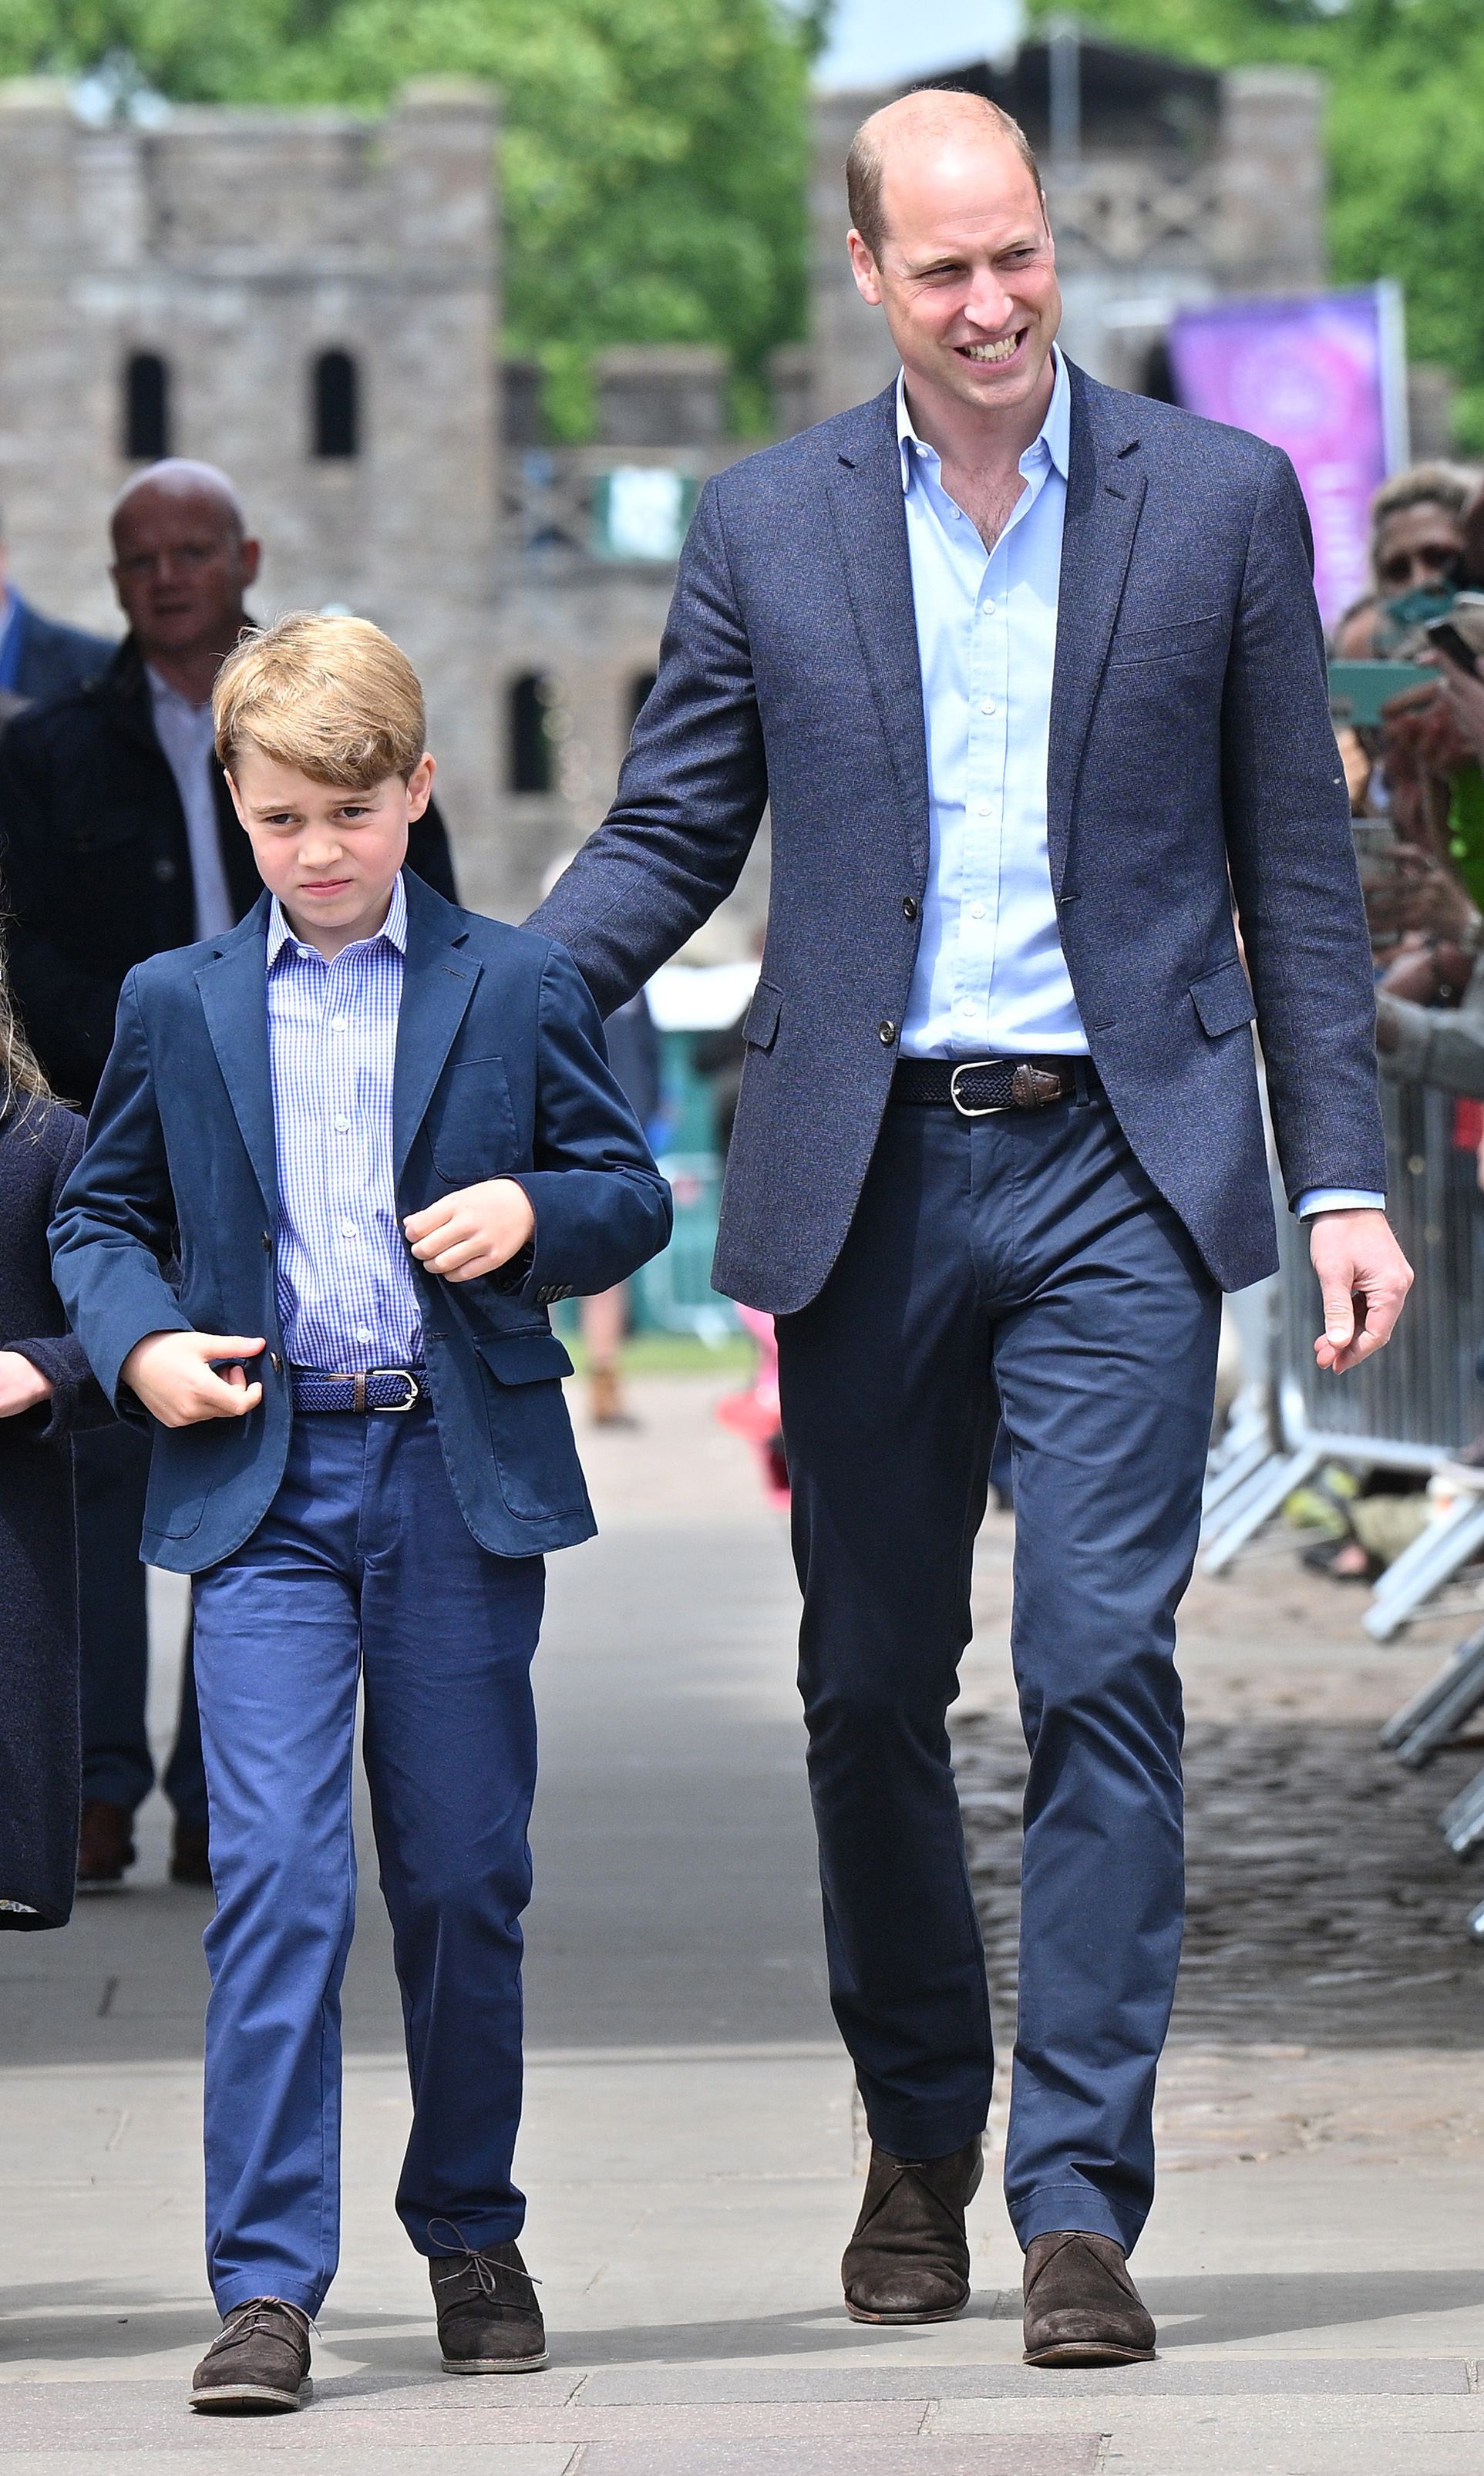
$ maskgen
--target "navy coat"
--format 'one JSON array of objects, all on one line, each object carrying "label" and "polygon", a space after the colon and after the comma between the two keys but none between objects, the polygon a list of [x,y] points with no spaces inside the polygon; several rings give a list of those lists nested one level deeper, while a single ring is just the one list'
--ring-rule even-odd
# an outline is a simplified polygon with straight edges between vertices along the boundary
[{"label": "navy coat", "polygon": [[[1242,1287],[1275,1267],[1275,1239],[1251,1030],[1259,1023],[1279,1157],[1290,1200],[1311,1186],[1385,1190],[1371,960],[1326,686],[1306,515],[1288,459],[1249,434],[1101,385],[1073,366],[1071,448],[1049,758],[1049,843],[1062,944],[1094,1058],[1131,1146],[1224,1287]],[[730,468],[705,485],[682,557],[655,685],[637,724],[612,810],[530,924],[566,943],[606,1012],[646,979],[731,889],[769,802],[773,874],[769,923],[729,1163],[714,1278],[724,1292],[775,1313],[802,1309],[822,1288],[848,1230],[886,1103],[914,964],[929,854],[925,723],[895,413],[893,390]],[[1238,958],[1233,893],[1253,984]]]},{"label": "navy coat", "polygon": [[80,1785],[78,1593],[71,1433],[112,1419],[77,1340],[68,1331],[51,1275],[46,1232],[58,1195],[83,1146],[84,1126],[74,1114],[51,1102],[23,1099],[0,1118],[0,1349],[20,1350],[53,1381],[51,1400],[0,1423],[0,1602],[4,1608],[0,1686],[0,1899],[22,1905],[0,1911],[0,1930],[33,1930],[65,1924],[72,1907],[77,1857]]},{"label": "navy coat", "polygon": [[112,641],[44,617],[12,589],[10,595],[13,607],[13,673],[8,684],[30,704],[57,697],[102,674],[116,651]]},{"label": "navy coat", "polygon": [[[455,1494],[474,1537],[502,1555],[540,1553],[591,1536],[594,1524],[559,1383],[572,1365],[546,1314],[554,1300],[610,1287],[665,1246],[672,1223],[669,1193],[604,1058],[600,1020],[569,957],[548,941],[458,909],[407,874],[408,941],[394,1075],[394,1155],[399,1214],[408,1216],[456,1188],[501,1175],[517,1177],[536,1210],[534,1255],[527,1271],[453,1286],[415,1267],[434,1411]],[[193,1573],[231,1554],[261,1522],[284,1475],[292,1411],[275,1293],[276,1147],[265,1008],[267,895],[227,936],[153,957],[130,974],[83,1157],[65,1186],[53,1228],[54,1278],[101,1384],[124,1415],[144,1415],[119,1375],[133,1346],[152,1330],[187,1329],[266,1337],[263,1406],[244,1417],[170,1429],[156,1424],[141,1555],[148,1564]]]}]

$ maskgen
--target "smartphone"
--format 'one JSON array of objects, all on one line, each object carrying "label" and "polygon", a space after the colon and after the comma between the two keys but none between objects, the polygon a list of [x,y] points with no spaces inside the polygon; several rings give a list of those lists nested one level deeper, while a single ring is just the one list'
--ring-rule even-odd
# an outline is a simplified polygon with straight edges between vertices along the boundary
[{"label": "smartphone", "polygon": [[1447,616],[1426,624],[1424,630],[1428,641],[1449,660],[1472,675],[1479,676],[1479,657],[1452,622]]},{"label": "smartphone", "polygon": [[1393,698],[1409,689],[1436,682],[1437,673],[1425,664],[1380,660],[1338,660],[1328,664],[1330,711],[1335,722],[1355,727],[1373,727],[1381,722],[1383,706]]}]

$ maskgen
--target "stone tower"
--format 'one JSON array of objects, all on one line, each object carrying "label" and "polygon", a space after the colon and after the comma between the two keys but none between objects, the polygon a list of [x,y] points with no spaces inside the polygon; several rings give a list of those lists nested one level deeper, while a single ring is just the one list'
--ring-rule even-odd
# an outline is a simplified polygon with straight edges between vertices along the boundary
[{"label": "stone tower", "polygon": [[161,450],[208,458],[232,474],[266,550],[258,610],[343,604],[385,626],[421,671],[463,884],[477,903],[493,829],[496,724],[492,653],[498,470],[494,103],[487,89],[460,82],[419,81],[379,124],[345,113],[177,110],[161,128],[87,129],[76,119],[62,86],[32,81],[0,87],[0,491],[18,581],[58,614],[111,631],[118,626],[106,573],[106,510],[127,476]]}]

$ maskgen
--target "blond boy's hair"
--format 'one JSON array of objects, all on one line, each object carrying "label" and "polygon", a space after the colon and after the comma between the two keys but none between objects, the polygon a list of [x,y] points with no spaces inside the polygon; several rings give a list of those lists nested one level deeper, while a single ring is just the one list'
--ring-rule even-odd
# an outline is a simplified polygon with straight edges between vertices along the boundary
[{"label": "blond boy's hair", "polygon": [[364,619],[300,612],[287,615],[265,629],[246,631],[221,668],[212,694],[216,753],[229,773],[245,746],[326,784],[366,791],[394,774],[408,780],[426,751],[426,715],[421,685],[407,656],[384,632]]}]

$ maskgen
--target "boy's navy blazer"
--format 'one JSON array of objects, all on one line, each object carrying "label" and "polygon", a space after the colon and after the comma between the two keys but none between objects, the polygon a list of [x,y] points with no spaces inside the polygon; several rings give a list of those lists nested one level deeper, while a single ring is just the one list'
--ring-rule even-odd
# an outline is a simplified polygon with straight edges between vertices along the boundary
[{"label": "boy's navy blazer", "polygon": [[[430,1385],[455,1495],[476,1540],[503,1556],[538,1553],[587,1538],[595,1528],[559,1384],[572,1366],[546,1314],[552,1300],[612,1286],[663,1248],[671,1229],[671,1198],[606,1063],[598,1013],[569,956],[548,939],[459,910],[407,874],[408,937],[394,1074],[394,1168],[403,1217],[474,1181],[509,1174],[526,1188],[537,1215],[533,1260],[520,1285],[502,1290],[498,1275],[454,1286],[415,1268]],[[284,1475],[292,1411],[275,1289],[276,1148],[265,1001],[267,895],[227,935],[153,956],[129,975],[85,1151],[61,1198],[53,1233],[55,1281],[102,1385],[125,1415],[142,1415],[119,1375],[124,1359],[144,1335],[166,1327],[266,1338],[263,1406],[243,1418],[154,1431],[142,1557],[175,1572],[199,1572],[235,1550],[263,1518]]]}]

